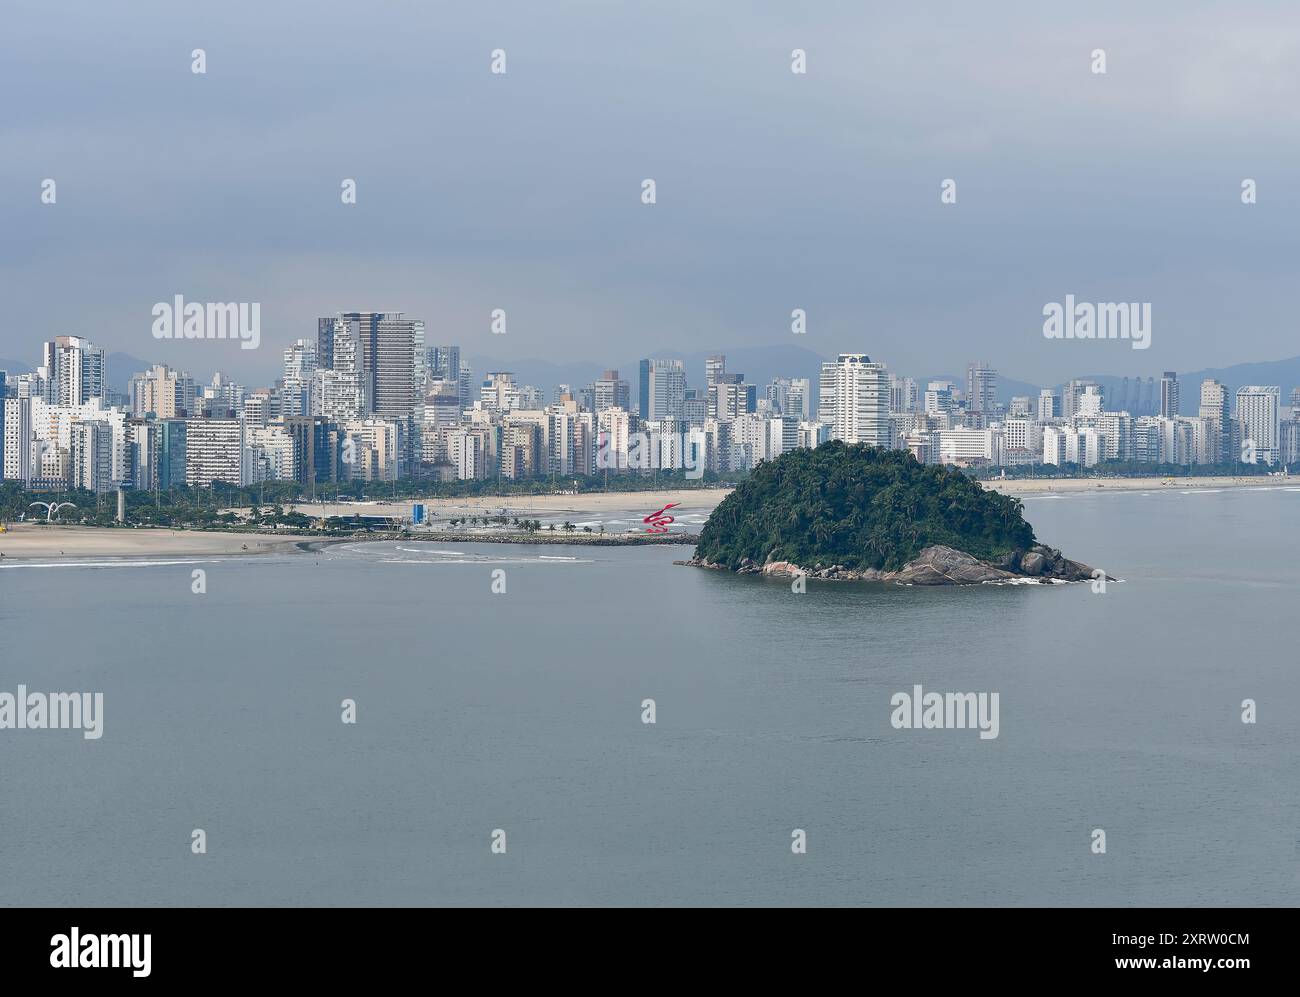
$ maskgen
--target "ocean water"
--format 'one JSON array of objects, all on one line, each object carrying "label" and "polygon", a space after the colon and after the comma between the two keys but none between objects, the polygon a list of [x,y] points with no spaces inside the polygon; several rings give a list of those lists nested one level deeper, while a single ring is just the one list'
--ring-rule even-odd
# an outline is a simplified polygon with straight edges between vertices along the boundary
[{"label": "ocean water", "polygon": [[[103,691],[104,736],[87,741],[76,731],[0,730],[0,905],[85,905],[1293,905],[1300,901],[1300,666],[1296,663],[1300,488],[1185,493],[1165,487],[1148,492],[1031,497],[1025,509],[1040,538],[1120,579],[1096,594],[1086,585],[930,589],[809,582],[803,595],[784,583],[675,566],[687,548],[518,547],[397,542],[341,545],[316,554],[0,567],[0,690]],[[890,698],[919,684],[927,691],[999,693],[999,737],[982,740],[974,730],[894,730]],[[357,724],[340,722],[342,700],[356,700]],[[1258,723],[1241,723],[1243,699],[1257,702]],[[193,829],[206,831],[207,854],[191,854]],[[791,853],[792,830],[806,831],[807,854]],[[1106,831],[1106,854],[1092,854],[1094,828]],[[490,850],[494,829],[506,831],[506,854]],[[656,724],[641,723],[644,699],[655,700]],[[193,570],[206,571],[206,593],[191,592]]]}]

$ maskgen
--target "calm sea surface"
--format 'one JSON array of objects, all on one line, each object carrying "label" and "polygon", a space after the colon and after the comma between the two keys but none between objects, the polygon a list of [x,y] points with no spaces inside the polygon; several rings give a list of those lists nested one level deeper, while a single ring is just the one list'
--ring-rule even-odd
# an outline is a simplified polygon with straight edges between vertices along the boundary
[{"label": "calm sea surface", "polygon": [[[0,731],[0,905],[417,905],[436,904],[1297,905],[1300,892],[1300,488],[1271,490],[1087,494],[1027,499],[1025,512],[1043,540],[1124,580],[1095,595],[1087,585],[918,589],[811,582],[801,596],[782,583],[672,566],[688,549],[373,543],[334,547],[318,555],[107,562],[102,566],[0,568],[0,690],[103,691],[104,737],[93,742],[72,731]],[[927,691],[1000,693],[1000,737],[982,741],[974,730],[893,730],[889,697],[919,684]],[[340,723],[342,700],[357,701],[357,725]],[[191,854],[192,829],[206,830],[207,855]],[[1107,854],[1091,854],[1092,829],[1106,830]],[[791,854],[794,828],[807,831],[807,855]],[[1241,723],[1241,702],[1257,702],[1258,724]],[[206,570],[207,594],[191,593],[193,569]],[[490,834],[505,829],[507,854],[491,853]],[[655,699],[657,724],[640,722],[645,698]],[[505,571],[505,594],[492,593],[493,570]]]}]

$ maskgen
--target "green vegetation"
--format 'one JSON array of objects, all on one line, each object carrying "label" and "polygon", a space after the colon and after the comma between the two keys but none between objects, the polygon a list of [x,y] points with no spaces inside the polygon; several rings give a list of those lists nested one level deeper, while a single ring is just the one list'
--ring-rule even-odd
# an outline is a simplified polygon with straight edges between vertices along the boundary
[{"label": "green vegetation", "polygon": [[910,453],[831,441],[815,449],[796,449],[758,467],[714,510],[702,532],[695,556],[736,570],[746,558],[763,565],[768,559],[788,561],[805,568],[838,564],[851,569],[898,570],[930,545],[941,544],[990,560],[1035,544],[1033,529],[1023,518],[1020,500],[987,490],[956,469],[918,463]]}]

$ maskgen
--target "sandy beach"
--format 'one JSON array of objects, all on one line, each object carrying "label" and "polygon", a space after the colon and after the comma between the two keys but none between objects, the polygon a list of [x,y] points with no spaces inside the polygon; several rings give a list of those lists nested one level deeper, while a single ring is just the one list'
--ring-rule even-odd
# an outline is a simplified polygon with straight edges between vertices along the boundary
[{"label": "sandy beach", "polygon": [[1034,479],[1006,480],[996,479],[982,482],[986,488],[1017,496],[1051,493],[1059,494],[1105,490],[1114,491],[1182,491],[1196,489],[1209,489],[1300,486],[1300,477],[1293,483],[1289,478],[1265,476],[1236,477],[1221,476],[1217,477],[1181,477],[1171,478],[1149,477],[1132,478]]},{"label": "sandy beach", "polygon": [[503,496],[484,496],[473,498],[403,499],[395,502],[323,503],[299,504],[292,508],[310,516],[386,516],[409,517],[413,503],[422,502],[426,507],[426,516],[438,521],[466,516],[507,515],[512,518],[546,518],[566,517],[575,519],[617,512],[639,512],[644,516],[662,509],[670,503],[676,503],[675,514],[708,513],[729,493],[729,488],[632,492],[584,493],[579,495]]},{"label": "sandy beach", "polygon": [[309,537],[284,535],[263,535],[143,528],[102,528],[52,525],[9,524],[8,531],[0,534],[0,565],[8,561],[86,557],[140,557],[164,555],[230,555],[257,554],[290,548]]}]

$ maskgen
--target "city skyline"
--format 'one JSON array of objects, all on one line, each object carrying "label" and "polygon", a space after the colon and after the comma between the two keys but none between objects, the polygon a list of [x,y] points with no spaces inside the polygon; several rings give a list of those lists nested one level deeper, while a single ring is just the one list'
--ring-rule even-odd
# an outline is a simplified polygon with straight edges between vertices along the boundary
[{"label": "city skyline", "polygon": [[[1229,385],[1209,377],[1186,395],[1196,413],[1184,414],[1178,372],[1108,384],[1085,376],[1042,388],[1015,382],[1022,393],[999,399],[999,371],[987,358],[968,362],[965,379],[912,377],[863,352],[842,353],[821,363],[817,379],[786,374],[750,379],[720,352],[704,357],[702,386],[681,359],[642,358],[634,378],[609,367],[589,382],[538,387],[503,369],[474,372],[457,344],[428,344],[424,320],[398,312],[349,311],[316,319],[316,337],[303,337],[283,351],[282,375],[267,386],[245,386],[217,371],[206,385],[186,371],[155,363],[131,374],[125,393],[110,382],[105,348],[82,337],[58,336],[43,343],[37,370],[0,377],[0,477],[37,489],[81,487],[100,493],[115,489],[291,481],[314,488],[317,482],[531,478],[684,469],[688,475],[744,473],[789,451],[836,440],[908,451],[921,463],[1004,470],[1038,465],[1092,468],[1107,462],[1220,467],[1231,464],[1300,464],[1300,387],[1286,397],[1280,384]],[[186,331],[199,331],[201,306],[186,306]]]},{"label": "city skyline", "polygon": [[[105,348],[105,372],[116,369],[116,382],[109,378],[111,387],[122,389],[130,375],[158,363],[193,374],[197,382],[217,373],[250,386],[268,386],[282,374],[284,351],[305,340],[317,340],[318,329],[286,342],[283,349],[274,349],[267,343],[253,377],[240,376],[244,364],[222,362],[229,359],[248,360],[247,355],[234,351],[208,355],[202,364],[168,363],[153,353],[146,357]],[[473,353],[458,345],[468,365],[479,371],[541,371],[523,378],[545,389],[561,383],[573,383],[573,369],[585,369],[594,377],[611,366],[602,358],[576,357],[561,361],[551,357]],[[735,356],[772,353],[776,359],[762,361],[763,366],[792,366],[780,354],[802,353],[801,361],[815,377],[822,365],[850,347],[825,356],[799,344],[775,343],[688,351],[669,349],[651,351],[657,359],[686,361],[688,381],[707,380],[707,357],[718,353]],[[1165,369],[1158,364],[1106,372],[1079,364],[1065,365],[1062,373],[1054,379],[1030,381],[1009,365],[993,362],[999,396],[1043,386],[1060,387],[1077,378],[1123,381],[1151,380],[1158,386]],[[1248,360],[1222,367],[1200,367],[1177,371],[1181,379],[1217,376],[1233,371],[1241,371],[1234,383],[1275,380],[1300,385],[1300,354],[1288,357]],[[951,378],[966,383],[970,359],[930,365],[917,379]],[[29,349],[15,356],[0,356],[0,370],[12,375],[33,372],[40,364],[40,356]],[[614,369],[630,372],[635,399],[639,358],[623,355]],[[1180,398],[1186,414],[1197,407],[1186,398]],[[432,344],[437,337],[426,331],[425,338]],[[897,366],[885,359],[888,366],[897,372]],[[1278,370],[1260,374],[1259,368]],[[367,314],[389,314],[378,309]],[[403,309],[391,314],[411,314]],[[67,338],[61,334],[50,339]]]}]

